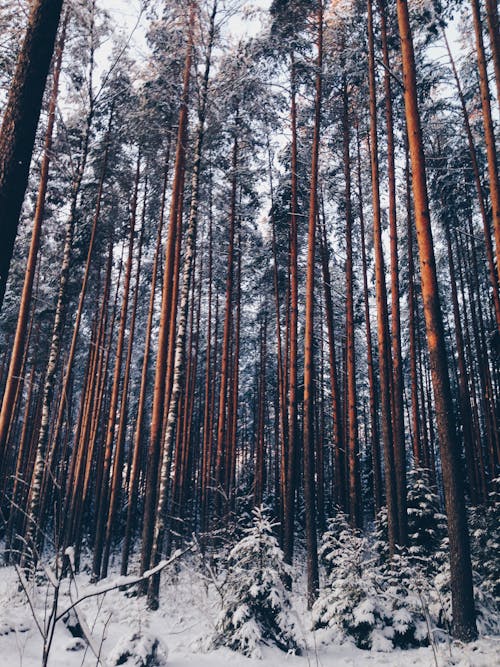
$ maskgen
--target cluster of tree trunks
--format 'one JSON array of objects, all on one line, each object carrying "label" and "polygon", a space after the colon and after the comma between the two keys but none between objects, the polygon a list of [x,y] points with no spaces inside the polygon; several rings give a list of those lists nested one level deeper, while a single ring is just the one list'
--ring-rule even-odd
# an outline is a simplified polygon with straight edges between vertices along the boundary
[{"label": "cluster of tree trunks", "polygon": [[[106,578],[122,523],[121,572],[127,574],[135,544],[140,541],[140,573],[156,567],[166,552],[196,529],[205,547],[237,513],[239,491],[250,475],[252,504],[274,503],[286,560],[292,564],[297,521],[303,519],[306,537],[308,602],[311,607],[319,591],[317,535],[333,507],[346,511],[352,526],[361,530],[366,516],[361,479],[364,465],[369,471],[372,515],[387,507],[389,554],[408,544],[406,467],[427,468],[435,485],[442,478],[449,533],[454,636],[467,641],[477,636],[464,487],[473,505],[485,503],[499,463],[498,378],[488,332],[490,318],[497,325],[493,341],[500,337],[500,188],[480,2],[471,0],[476,46],[488,188],[458,71],[444,34],[462,117],[483,237],[475,235],[472,206],[464,234],[456,234],[448,211],[453,193],[440,192],[453,327],[449,341],[438,280],[413,41],[406,0],[396,0],[406,126],[403,146],[398,146],[390,43],[391,15],[385,0],[366,2],[368,113],[357,107],[348,74],[342,72],[340,100],[345,299],[339,319],[321,174],[321,135],[324,130],[324,8],[321,0],[315,7],[314,103],[310,123],[307,179],[301,166],[300,71],[293,39],[284,54],[289,72],[290,135],[286,260],[283,264],[271,150],[269,145],[271,291],[260,296],[253,400],[242,400],[241,376],[245,342],[242,324],[247,261],[244,251],[243,206],[247,147],[245,98],[236,94],[227,111],[228,156],[224,187],[223,282],[217,268],[219,235],[214,208],[214,166],[205,148],[218,11],[214,0],[205,28],[199,25],[198,4],[190,1],[177,118],[171,120],[163,163],[163,176],[149,285],[142,285],[152,186],[141,141],[132,146],[135,164],[125,242],[118,270],[114,265],[119,246],[113,232],[107,237],[105,260],[96,261],[103,205],[113,167],[110,154],[119,133],[112,103],[102,141],[99,176],[83,271],[74,311],[68,287],[74,260],[76,227],[94,127],[93,52],[90,58],[88,104],[79,159],[73,172],[57,291],[46,356],[39,351],[40,326],[35,319],[40,247],[68,14],[56,39],[62,2],[37,0],[33,4],[0,130],[0,209],[1,221],[0,306],[3,301],[50,60],[54,60],[39,186],[16,328],[1,363],[3,395],[0,417],[0,483],[8,559],[20,559],[27,568],[41,557],[48,525],[58,537],[56,547],[75,545],[78,563],[84,539],[91,549],[93,577]],[[494,0],[486,0],[487,24],[496,84],[500,99],[498,16]],[[159,605],[159,574],[140,583],[152,610]],[[397,150],[406,158],[403,184],[407,207],[397,206]],[[372,329],[370,262],[373,240],[376,328]],[[196,81],[199,31],[206,30],[202,74]],[[387,193],[390,263],[384,254],[384,197]],[[408,321],[402,325],[402,268],[405,264]],[[486,259],[488,283],[480,284],[478,243]],[[368,203],[363,180],[363,162],[369,163],[371,197]],[[408,331],[408,367],[405,381],[402,328]],[[365,356],[359,356],[359,316],[363,320]],[[379,93],[384,95],[384,134],[379,127]],[[360,368],[367,374],[367,399],[360,395]],[[378,45],[384,70],[380,92],[377,80]],[[90,309],[88,293],[91,284],[98,299]],[[301,252],[305,260],[304,290],[301,294]],[[188,127],[192,110],[197,110],[197,126]],[[141,296],[145,288],[148,295],[142,321]],[[300,187],[309,193],[307,204],[299,197]],[[440,145],[435,159],[447,164]],[[206,224],[203,242],[199,230],[202,217]]]}]

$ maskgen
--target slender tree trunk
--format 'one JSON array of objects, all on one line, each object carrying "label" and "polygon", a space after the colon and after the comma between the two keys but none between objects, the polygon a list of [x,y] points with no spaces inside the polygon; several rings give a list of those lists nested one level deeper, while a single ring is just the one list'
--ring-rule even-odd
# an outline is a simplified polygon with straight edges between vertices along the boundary
[{"label": "slender tree trunk", "polygon": [[66,15],[56,50],[51,96],[49,104],[47,126],[45,135],[44,152],[41,167],[41,173],[31,239],[14,338],[12,348],[0,415],[0,460],[2,460],[7,442],[6,441],[8,427],[13,408],[23,354],[34,282],[44,214],[47,189],[58,92],[67,21]]},{"label": "slender tree trunk", "polygon": [[392,353],[393,409],[393,436],[396,482],[398,518],[398,543],[405,546],[408,541],[407,510],[405,427],[404,422],[403,381],[403,367],[401,347],[401,322],[400,324],[398,237],[396,210],[396,192],[395,155],[391,82],[390,74],[391,68],[389,57],[387,30],[386,7],[385,0],[378,0],[381,23],[381,38],[384,69],[384,89],[387,142],[390,248],[391,278],[391,331]]},{"label": "slender tree trunk", "polygon": [[465,100],[457,70],[454,61],[444,29],[442,32],[448,55],[454,76],[460,101],[468,143],[470,157],[474,176],[474,180],[476,188],[483,227],[486,254],[488,265],[488,273],[492,290],[493,299],[497,328],[500,333],[500,302],[498,280],[495,266],[493,248],[491,239],[489,222],[486,204],[481,181],[480,171],[477,159],[476,151]]},{"label": "slender tree trunk", "polygon": [[[160,464],[162,429],[165,405],[167,358],[172,297],[172,283],[179,205],[185,166],[185,142],[188,120],[188,102],[194,26],[194,3],[190,3],[187,47],[184,66],[182,98],[179,113],[176,153],[172,189],[168,234],[164,269],[159,331],[152,409],[147,470],[141,557],[141,573],[150,568],[157,506],[158,475]],[[144,582],[139,590],[144,594],[147,586]]]},{"label": "slender tree trunk", "polygon": [[226,436],[227,412],[228,398],[227,394],[229,374],[230,344],[231,339],[234,275],[234,245],[236,210],[237,175],[238,157],[238,149],[239,115],[237,110],[235,122],[232,155],[231,191],[227,269],[226,284],[224,328],[223,333],[220,381],[216,459],[215,464],[215,481],[218,491],[216,503],[220,511],[222,496],[221,485],[224,478],[223,464],[225,449],[227,445]]},{"label": "slender tree trunk", "polygon": [[[205,68],[199,113],[197,134],[192,177],[190,209],[184,255],[182,290],[180,295],[179,314],[175,344],[175,354],[173,369],[172,389],[169,402],[160,475],[160,484],[151,558],[151,566],[157,565],[161,557],[165,532],[165,521],[170,470],[170,460],[181,392],[182,376],[184,371],[186,330],[189,296],[193,275],[197,235],[199,183],[200,174],[208,89],[215,21],[217,6],[214,2],[211,18],[209,44],[205,64]],[[158,608],[159,576],[151,578],[148,590],[148,606],[153,609]],[[186,59],[187,76],[186,83],[188,87],[193,35],[194,3],[191,7],[189,49]]]},{"label": "slender tree trunk", "polygon": [[391,409],[391,372],[387,296],[385,278],[385,267],[382,242],[378,153],[377,114],[372,0],[368,0],[368,67],[370,98],[370,128],[373,223],[375,258],[375,271],[377,315],[378,350],[379,362],[381,407],[381,421],[384,456],[386,498],[388,517],[388,536],[390,553],[394,554],[394,549],[399,537],[398,509],[394,450],[392,434]]},{"label": "slender tree trunk", "polygon": [[[279,462],[279,485],[278,489],[280,500],[279,506],[281,518],[280,525],[282,526],[286,511],[286,480],[288,445],[288,427],[286,403],[286,386],[284,369],[279,289],[278,256],[276,238],[276,228],[273,211],[274,205],[274,191],[273,187],[271,154],[268,145],[269,171],[271,206],[271,212],[273,268],[273,280],[276,322],[277,370],[277,380],[278,438],[276,444],[276,458]],[[283,529],[281,532],[283,537]]]},{"label": "slender tree trunk", "polygon": [[359,456],[356,391],[355,337],[354,324],[353,264],[352,235],[352,226],[353,222],[351,196],[351,166],[350,151],[349,112],[347,86],[347,82],[344,75],[342,92],[343,104],[342,124],[343,132],[343,154],[345,189],[346,243],[346,344],[347,355],[346,359],[347,389],[346,395],[347,417],[347,425],[346,440],[348,455],[349,520],[352,526],[358,529],[362,527],[362,505],[358,493],[360,487]]},{"label": "slender tree trunk", "polygon": [[285,500],[284,553],[286,562],[291,564],[293,560],[295,505],[295,498],[297,482],[298,436],[297,409],[297,368],[298,346],[298,268],[297,225],[298,202],[297,189],[297,121],[296,98],[296,67],[293,49],[291,55],[291,131],[292,135],[291,148],[291,187],[290,246],[290,299],[288,389],[288,450],[286,490]]},{"label": "slender tree trunk", "polygon": [[415,289],[415,274],[413,248],[413,223],[411,209],[411,182],[408,147],[405,143],[405,152],[406,164],[405,169],[406,191],[407,223],[407,247],[408,269],[408,309],[409,349],[411,396],[412,434],[412,448],[414,469],[422,468],[422,456],[423,448],[421,440],[421,425],[419,409],[417,358],[416,310]]},{"label": "slender tree trunk", "polygon": [[229,445],[228,450],[230,455],[228,461],[228,481],[226,490],[226,494],[230,502],[230,509],[234,508],[236,499],[235,484],[238,432],[239,383],[240,332],[241,314],[241,260],[242,256],[241,247],[241,243],[240,224],[238,223],[236,278],[235,305],[234,330],[234,344],[232,378],[232,385],[230,394],[231,404],[231,419],[229,425]]},{"label": "slender tree trunk", "polygon": [[208,497],[208,490],[211,466],[212,439],[211,418],[214,419],[211,410],[212,397],[215,392],[212,380],[212,303],[213,281],[213,215],[212,174],[210,170],[209,187],[209,204],[208,257],[208,303],[206,345],[205,366],[205,398],[203,418],[203,442],[202,449],[200,493],[200,521],[202,534],[206,529],[207,523]]},{"label": "slender tree trunk", "polygon": [[263,502],[265,479],[265,457],[266,453],[265,440],[265,420],[266,388],[266,347],[267,325],[267,315],[264,313],[260,328],[259,343],[260,352],[259,353],[260,360],[258,376],[257,425],[255,454],[254,473],[254,494],[253,505],[258,508]]},{"label": "slender tree trunk", "polygon": [[131,205],[128,251],[128,255],[124,278],[122,301],[115,356],[115,361],[109,411],[105,435],[100,502],[98,506],[92,570],[95,578],[107,576],[107,564],[103,559],[103,551],[105,539],[106,518],[113,485],[109,488],[109,479],[114,449],[115,453],[113,464],[113,479],[118,472],[117,468],[121,476],[121,444],[116,438],[116,447],[114,447],[116,431],[116,420],[119,400],[125,331],[126,326],[132,267],[135,229],[141,158],[139,150],[136,169],[134,188]]},{"label": "slender tree trunk", "polygon": [[[124,452],[128,410],[128,396],[130,380],[132,356],[134,343],[138,298],[139,291],[142,254],[144,235],[147,192],[147,175],[144,186],[144,198],[140,234],[138,242],[138,253],[136,263],[136,269],[134,295],[130,317],[129,332],[129,338],[122,387],[122,394],[118,427],[116,435],[116,444],[112,478],[111,483],[107,521],[101,570],[101,578],[107,578],[109,559],[115,525],[116,515],[119,506],[122,481]],[[132,206],[137,206],[136,200]],[[132,246],[129,254],[132,256]],[[137,190],[134,197],[137,198]]]},{"label": "slender tree trunk", "polygon": [[397,0],[398,23],[401,42],[404,85],[404,97],[408,137],[412,170],[415,217],[419,250],[423,300],[437,424],[441,453],[441,461],[447,513],[450,548],[450,566],[452,599],[453,635],[462,640],[469,641],[477,637],[469,543],[466,513],[452,405],[442,313],[439,298],[433,242],[430,221],[422,134],[417,99],[417,87],[413,43],[406,0]]},{"label": "slender tree trunk", "polygon": [[123,577],[127,574],[133,528],[136,520],[136,506],[138,493],[141,452],[143,442],[142,431],[144,426],[149,363],[154,312],[157,277],[163,228],[165,195],[168,181],[168,170],[170,147],[169,141],[165,163],[163,187],[160,218],[159,222],[153,263],[148,314],[146,328],[138,407],[133,443],[133,451],[127,509],[127,517],[122,552],[122,558],[121,573]]},{"label": "slender tree trunk", "polygon": [[[487,158],[492,219],[496,249],[497,269],[497,277],[500,284],[500,187],[495,140],[495,133],[492,116],[490,98],[487,67],[485,53],[479,0],[471,0],[478,66],[483,120],[485,145]],[[495,42],[498,46],[498,33]]]},{"label": "slender tree trunk", "polygon": [[383,501],[383,490],[380,455],[379,430],[377,408],[377,397],[373,353],[372,334],[369,301],[369,297],[365,233],[364,208],[361,177],[361,163],[359,130],[356,125],[357,145],[357,181],[359,205],[362,267],[363,278],[364,310],[367,343],[367,365],[369,388],[370,431],[374,502],[375,516],[380,511]]},{"label": "slender tree trunk", "polygon": [[344,477],[345,461],[344,463],[345,454],[340,400],[339,375],[335,349],[335,336],[333,306],[332,291],[324,210],[322,210],[322,226],[320,238],[320,247],[325,303],[325,312],[328,338],[330,386],[332,404],[334,475],[334,496],[335,502],[342,510],[347,510]]},{"label": "slender tree trunk", "polygon": [[468,376],[466,366],[461,319],[461,314],[459,308],[455,270],[449,225],[446,219],[444,222],[450,277],[453,311],[458,367],[458,382],[460,410],[463,431],[462,435],[465,454],[467,475],[469,483],[469,491],[472,504],[476,506],[478,501],[479,481],[478,483],[477,466],[474,454],[475,450],[472,423],[471,403],[468,385]]},{"label": "slender tree trunk", "polygon": [[485,0],[486,9],[491,51],[496,83],[498,105],[500,106],[500,31],[498,11],[498,5],[496,0]]},{"label": "slender tree trunk", "polygon": [[316,225],[318,206],[318,172],[321,114],[323,46],[323,1],[319,0],[317,12],[318,30],[315,93],[315,106],[309,208],[307,262],[306,279],[305,306],[304,361],[303,451],[305,520],[307,553],[307,594],[308,608],[310,608],[317,597],[319,588],[315,501],[314,428],[313,384],[314,372],[313,368],[314,362],[313,336],[314,322],[314,280],[316,233]]}]

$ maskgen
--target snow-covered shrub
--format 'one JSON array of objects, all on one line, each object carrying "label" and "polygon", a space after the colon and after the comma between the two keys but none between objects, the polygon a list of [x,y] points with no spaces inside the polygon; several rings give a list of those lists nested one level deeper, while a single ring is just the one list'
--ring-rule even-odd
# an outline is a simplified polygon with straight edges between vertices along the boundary
[{"label": "snow-covered shrub", "polygon": [[388,561],[390,557],[389,551],[388,530],[388,515],[386,506],[382,506],[376,516],[374,532],[374,548],[380,563],[384,563]]},{"label": "snow-covered shrub", "polygon": [[147,633],[141,631],[123,636],[118,642],[108,657],[107,662],[107,666],[112,667],[122,665],[126,667],[165,667],[167,664],[168,651],[166,647],[160,639]]},{"label": "snow-covered shrub", "polygon": [[[439,628],[450,631],[452,623],[452,608],[450,578],[450,568],[449,561],[446,561],[441,570],[434,578],[428,594],[429,608],[433,623]],[[474,571],[474,601],[478,631],[480,635],[497,634],[500,630],[500,619],[497,606],[493,597],[485,587],[479,575]]]},{"label": "snow-covered shrub", "polygon": [[320,550],[321,559],[327,570],[327,585],[314,605],[312,613],[314,629],[327,629],[325,639],[341,642],[351,639],[358,648],[388,651],[395,647],[406,647],[426,644],[428,640],[425,618],[419,610],[417,597],[409,595],[403,584],[394,571],[377,564],[377,559],[369,541],[348,526],[343,515],[328,523],[329,527],[323,538]]},{"label": "snow-covered shrub", "polygon": [[[404,552],[411,564],[431,576],[438,572],[446,559],[446,553],[442,548],[442,543],[447,534],[446,516],[442,513],[439,498],[430,481],[430,474],[428,470],[420,468],[409,472],[407,482],[407,489],[408,549],[399,548],[400,553]],[[384,505],[378,513],[375,531],[375,548],[378,554],[381,564],[388,564],[390,560],[388,534],[388,518],[387,509]]]},{"label": "snow-covered shrub", "polygon": [[408,560],[413,564],[422,568],[429,574],[438,572],[447,557],[441,548],[442,542],[447,533],[446,516],[441,512],[438,494],[431,487],[429,471],[425,469],[414,469],[408,475],[407,509],[408,519]]},{"label": "snow-covered shrub", "polygon": [[385,567],[381,567],[377,574],[379,581],[379,589],[385,598],[390,609],[391,617],[391,625],[395,631],[392,640],[395,647],[406,648],[427,645],[429,641],[429,629],[427,625],[424,597],[424,592],[427,588],[427,578],[416,569],[412,560],[403,553],[399,553],[394,555]]},{"label": "snow-covered shrub", "polygon": [[391,636],[393,631],[387,628],[386,617],[385,600],[377,594],[373,557],[367,540],[345,525],[345,518],[341,515],[329,523],[329,529],[324,535],[320,549],[321,558],[329,571],[326,587],[312,608],[313,629],[328,628],[334,641],[342,641],[351,638],[358,647],[363,649],[390,650],[392,646]]},{"label": "snow-covered shrub", "polygon": [[340,539],[342,534],[346,531],[350,531],[348,520],[346,514],[342,511],[339,508],[334,517],[328,519],[327,525],[327,529],[323,535],[318,551],[320,561],[324,567],[327,575],[331,574],[332,570],[335,566],[338,555],[338,550],[342,545]]},{"label": "snow-covered shrub", "polygon": [[500,477],[492,481],[494,490],[490,494],[488,506],[481,506],[471,509],[469,517],[469,523],[471,543],[471,554],[473,568],[480,578],[483,589],[494,598],[496,604],[500,609],[500,493],[496,490],[500,488]]},{"label": "snow-covered shrub", "polygon": [[246,530],[246,534],[230,551],[227,564],[227,575],[224,585],[224,600],[211,643],[211,647],[216,648],[225,646],[251,657],[261,657],[260,644],[273,644],[285,651],[298,651],[300,647],[290,609],[289,596],[284,584],[286,576],[290,574],[290,568],[284,561],[283,553],[273,532],[273,526],[264,508],[260,507],[253,510],[253,525]]}]

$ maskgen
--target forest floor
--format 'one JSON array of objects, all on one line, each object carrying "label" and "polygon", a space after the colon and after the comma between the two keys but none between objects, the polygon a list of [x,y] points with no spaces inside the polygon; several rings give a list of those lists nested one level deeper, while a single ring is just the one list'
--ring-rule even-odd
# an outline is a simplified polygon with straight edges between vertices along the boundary
[{"label": "forest floor", "polygon": [[[92,632],[94,647],[101,654],[103,666],[108,667],[107,657],[120,640],[136,631],[159,637],[168,649],[168,665],[172,667],[219,667],[227,664],[233,667],[249,667],[253,665],[265,667],[493,667],[500,664],[500,637],[489,637],[465,646],[456,642],[435,646],[435,654],[431,647],[387,653],[360,650],[350,644],[336,645],[319,645],[318,637],[309,630],[309,613],[304,609],[302,581],[298,581],[293,602],[307,647],[302,656],[287,655],[276,648],[262,647],[262,660],[250,659],[226,649],[208,651],[207,646],[218,612],[218,596],[213,585],[199,574],[199,570],[186,563],[176,573],[164,572],[162,576],[162,604],[157,612],[147,612],[144,598],[130,597],[117,589],[100,596],[84,600],[78,606]],[[20,590],[17,575],[12,567],[1,568],[0,585],[0,667],[37,667],[41,665],[42,641],[24,592]],[[57,623],[49,660],[49,667],[88,667],[96,665],[96,656],[80,640],[74,639],[64,622]],[[48,586],[43,584],[32,591],[32,601],[40,624],[46,620],[50,605],[47,595]],[[72,586],[72,600],[96,589],[89,582],[89,573],[81,572]],[[59,610],[71,604],[68,588],[69,581],[63,579],[60,589]]]}]

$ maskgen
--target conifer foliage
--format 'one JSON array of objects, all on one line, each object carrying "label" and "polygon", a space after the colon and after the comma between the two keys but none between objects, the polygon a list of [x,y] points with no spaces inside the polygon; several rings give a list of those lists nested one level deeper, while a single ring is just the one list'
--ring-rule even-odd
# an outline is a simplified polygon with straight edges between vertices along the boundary
[{"label": "conifer foliage", "polygon": [[379,565],[374,548],[370,541],[349,526],[344,516],[340,514],[330,522],[328,530],[323,536],[320,553],[327,575],[325,587],[313,608],[313,628],[328,630],[320,634],[325,641],[353,641],[358,648],[380,651],[389,651],[396,647],[404,648],[428,644],[428,634],[424,616],[418,609],[418,597],[409,591],[408,565],[401,559],[391,567],[390,575]]},{"label": "conifer foliage", "polygon": [[252,526],[246,529],[246,534],[230,551],[227,562],[227,576],[223,589],[223,602],[212,642],[213,647],[226,646],[249,657],[261,657],[261,644],[274,644],[284,651],[299,652],[301,643],[291,608],[288,591],[285,586],[286,577],[291,576],[291,568],[284,561],[284,555],[273,532],[274,525],[270,520],[268,511],[263,505],[254,509]]}]

